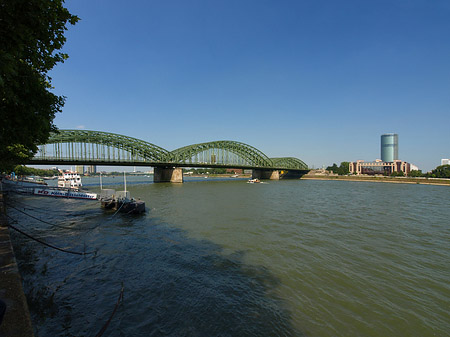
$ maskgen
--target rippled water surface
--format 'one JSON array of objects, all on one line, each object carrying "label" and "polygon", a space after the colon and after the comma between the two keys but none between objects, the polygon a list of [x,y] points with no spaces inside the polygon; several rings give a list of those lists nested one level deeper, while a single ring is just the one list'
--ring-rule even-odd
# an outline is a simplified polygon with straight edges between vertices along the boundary
[{"label": "rippled water surface", "polygon": [[[24,196],[9,196],[8,216],[18,220],[17,226],[56,246],[76,251],[96,251],[85,257],[67,254],[47,248],[16,233],[12,234],[37,336],[93,336],[101,329],[113,311],[123,282],[124,298],[107,330],[107,336],[447,336],[450,329],[450,187],[362,182],[289,180],[247,185],[245,180],[191,179],[182,184],[152,184],[148,177],[129,177],[128,188],[134,196],[145,200],[148,210],[144,216],[133,216],[103,211],[97,202]],[[104,179],[105,184],[121,190],[121,177]],[[84,179],[84,183],[91,191],[98,191],[98,178]]]}]

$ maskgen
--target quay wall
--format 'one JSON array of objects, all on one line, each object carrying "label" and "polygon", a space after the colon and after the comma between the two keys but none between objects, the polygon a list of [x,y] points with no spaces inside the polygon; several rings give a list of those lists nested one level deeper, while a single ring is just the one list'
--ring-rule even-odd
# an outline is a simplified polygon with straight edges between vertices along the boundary
[{"label": "quay wall", "polygon": [[0,298],[6,305],[6,311],[0,329],[0,337],[27,337],[34,336],[30,315],[25,295],[23,291],[22,280],[18,268],[12,246],[8,226],[8,221],[5,212],[4,196],[1,187],[1,180],[0,182]]}]

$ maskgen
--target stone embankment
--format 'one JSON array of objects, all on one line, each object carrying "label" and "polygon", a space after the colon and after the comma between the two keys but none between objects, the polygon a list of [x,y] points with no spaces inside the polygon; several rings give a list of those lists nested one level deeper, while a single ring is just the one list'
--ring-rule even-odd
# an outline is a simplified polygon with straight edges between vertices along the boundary
[{"label": "stone embankment", "polygon": [[1,189],[1,180],[0,182],[0,298],[6,305],[6,312],[4,316],[2,324],[0,326],[0,337],[25,337],[34,336],[26,298],[23,291],[22,282],[14,254],[10,238],[7,219],[5,212],[4,196]]}]

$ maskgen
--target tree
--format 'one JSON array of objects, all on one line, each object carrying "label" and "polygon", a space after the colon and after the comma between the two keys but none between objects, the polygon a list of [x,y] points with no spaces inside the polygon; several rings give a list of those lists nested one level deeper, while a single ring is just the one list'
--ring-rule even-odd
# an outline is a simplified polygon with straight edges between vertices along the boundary
[{"label": "tree", "polygon": [[52,87],[48,72],[57,64],[67,59],[68,55],[59,51],[63,46],[66,40],[64,33],[67,29],[67,23],[73,25],[80,19],[63,7],[64,0],[0,0],[0,151],[0,172],[11,170],[17,164],[23,163],[37,152],[37,144],[46,142],[51,131],[56,131],[56,126],[52,123],[56,113],[61,112],[66,97],[56,95],[50,91]]},{"label": "tree", "polygon": [[341,175],[345,175],[349,173],[349,162],[341,162],[340,166],[338,167],[335,162],[333,165],[334,166],[328,166],[326,169],[326,170],[331,171],[336,174]]},{"label": "tree", "polygon": [[422,171],[420,170],[413,170],[409,172],[408,176],[411,177],[422,177],[423,175]]},{"label": "tree", "polygon": [[437,169],[432,170],[432,172],[426,175],[429,177],[438,178],[450,178],[450,165],[442,165],[437,167],[435,168]]},{"label": "tree", "polygon": [[335,164],[334,162],[332,166],[329,166],[325,169],[328,171],[332,171],[333,173],[337,173],[339,169],[337,165],[336,166],[336,162]]},{"label": "tree", "polygon": [[345,175],[349,174],[350,170],[349,172],[349,162],[341,162],[340,167],[340,173],[338,174]]},{"label": "tree", "polygon": [[58,170],[50,169],[38,169],[19,165],[14,168],[14,172],[15,172],[17,176],[28,176],[32,175],[39,176],[54,176],[59,174]]}]

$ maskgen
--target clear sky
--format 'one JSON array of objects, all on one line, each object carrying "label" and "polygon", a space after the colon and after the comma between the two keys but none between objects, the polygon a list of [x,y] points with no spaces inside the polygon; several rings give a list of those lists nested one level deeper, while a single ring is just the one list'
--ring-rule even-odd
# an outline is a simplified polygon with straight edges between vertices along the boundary
[{"label": "clear sky", "polygon": [[66,7],[82,20],[66,32],[67,41],[64,50],[71,57],[63,64],[59,64],[51,73],[56,93],[68,97],[62,113],[57,115],[55,122],[60,129],[80,128],[117,133],[141,139],[170,150],[191,144],[217,140],[236,140],[252,145],[271,157],[291,156],[300,158],[311,167],[321,167],[344,161],[380,159],[380,136],[384,133],[399,133],[399,157],[427,171],[439,166],[441,158],[450,158],[450,0],[381,0],[373,1],[301,0],[289,1],[241,0],[162,0],[158,1],[138,0],[125,1],[109,0],[66,0]]}]

